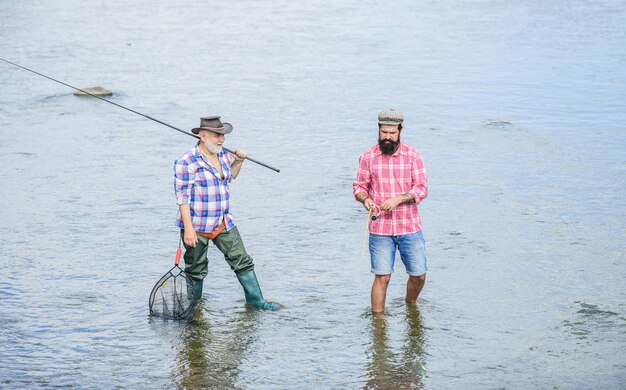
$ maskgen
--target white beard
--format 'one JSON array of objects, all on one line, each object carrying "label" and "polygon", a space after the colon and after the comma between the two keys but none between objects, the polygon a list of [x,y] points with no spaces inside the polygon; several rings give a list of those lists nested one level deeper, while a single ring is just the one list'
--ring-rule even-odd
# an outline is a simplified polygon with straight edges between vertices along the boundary
[{"label": "white beard", "polygon": [[222,148],[209,142],[210,141],[205,141],[204,144],[205,147],[210,153],[217,154],[221,151]]}]

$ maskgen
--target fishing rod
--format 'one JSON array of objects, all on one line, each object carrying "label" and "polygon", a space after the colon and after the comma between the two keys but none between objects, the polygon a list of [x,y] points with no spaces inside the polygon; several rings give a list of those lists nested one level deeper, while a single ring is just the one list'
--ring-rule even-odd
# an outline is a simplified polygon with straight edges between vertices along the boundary
[{"label": "fishing rod", "polygon": [[[194,134],[190,133],[159,120],[114,102],[81,89],[58,80],[22,66],[7,60],[0,58],[0,60],[7,63],[40,76],[76,90],[126,110],[151,120],[187,135],[199,139],[201,138]],[[276,172],[280,172],[280,170],[247,156],[246,159],[272,170]],[[235,154],[235,152],[227,148],[223,147],[223,149],[230,153]]]}]

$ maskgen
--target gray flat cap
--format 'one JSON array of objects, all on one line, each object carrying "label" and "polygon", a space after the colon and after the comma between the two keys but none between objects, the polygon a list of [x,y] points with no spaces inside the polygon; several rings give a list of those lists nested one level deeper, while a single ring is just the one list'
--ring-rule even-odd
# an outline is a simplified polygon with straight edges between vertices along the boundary
[{"label": "gray flat cap", "polygon": [[383,111],[378,114],[378,123],[384,125],[398,125],[402,124],[404,119],[402,114],[398,111],[392,109],[388,109]]}]

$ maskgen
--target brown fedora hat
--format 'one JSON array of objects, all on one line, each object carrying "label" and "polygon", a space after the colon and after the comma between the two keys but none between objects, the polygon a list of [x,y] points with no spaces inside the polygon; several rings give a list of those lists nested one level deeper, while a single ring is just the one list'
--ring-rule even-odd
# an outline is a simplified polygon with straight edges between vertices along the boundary
[{"label": "brown fedora hat", "polygon": [[212,116],[208,117],[201,117],[200,127],[191,129],[194,134],[198,134],[200,130],[206,130],[221,134],[227,134],[233,131],[233,127],[230,123],[222,123],[219,116]]}]

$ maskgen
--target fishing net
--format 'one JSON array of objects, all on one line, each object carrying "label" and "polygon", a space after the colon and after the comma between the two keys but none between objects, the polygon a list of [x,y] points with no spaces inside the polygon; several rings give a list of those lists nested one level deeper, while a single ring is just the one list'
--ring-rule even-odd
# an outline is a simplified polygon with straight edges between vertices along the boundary
[{"label": "fishing net", "polygon": [[193,315],[197,299],[194,294],[194,283],[192,278],[178,266],[182,250],[179,248],[177,252],[175,264],[155,285],[150,294],[149,303],[150,314],[154,316],[169,319],[179,320],[190,319]]}]

